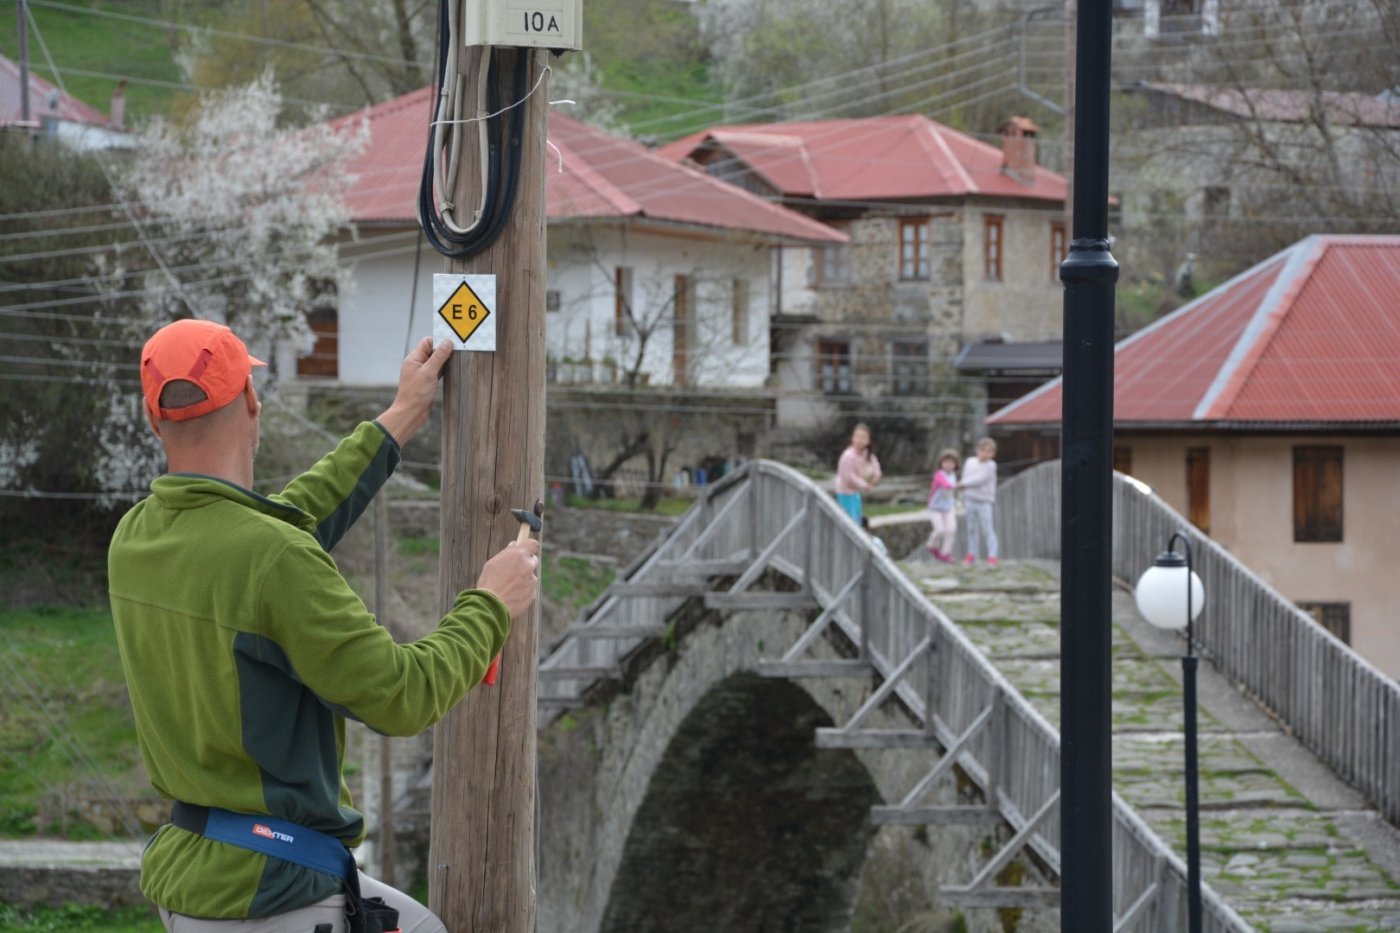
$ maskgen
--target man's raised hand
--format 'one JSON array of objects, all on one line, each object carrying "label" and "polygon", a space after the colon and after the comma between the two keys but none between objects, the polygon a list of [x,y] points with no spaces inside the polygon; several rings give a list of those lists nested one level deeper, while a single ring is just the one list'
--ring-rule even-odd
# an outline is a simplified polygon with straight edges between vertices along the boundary
[{"label": "man's raised hand", "polygon": [[452,342],[444,340],[434,349],[431,338],[425,336],[402,363],[398,387],[394,401],[378,420],[381,426],[392,435],[401,447],[426,423],[437,392],[437,383],[444,367],[453,352]]}]

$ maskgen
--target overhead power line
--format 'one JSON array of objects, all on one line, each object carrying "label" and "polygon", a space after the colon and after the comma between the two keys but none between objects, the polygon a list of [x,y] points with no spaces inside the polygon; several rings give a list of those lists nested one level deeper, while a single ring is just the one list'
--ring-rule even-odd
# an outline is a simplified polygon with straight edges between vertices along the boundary
[{"label": "overhead power line", "polygon": [[395,65],[430,66],[431,62],[413,61],[399,57],[360,52],[214,28],[175,21],[158,19],[96,7],[79,6],[54,0],[27,0],[29,7],[40,7],[58,10],[77,15],[83,15],[141,24],[164,30],[177,30],[196,35],[207,35],[301,51],[314,52],[336,57]]}]

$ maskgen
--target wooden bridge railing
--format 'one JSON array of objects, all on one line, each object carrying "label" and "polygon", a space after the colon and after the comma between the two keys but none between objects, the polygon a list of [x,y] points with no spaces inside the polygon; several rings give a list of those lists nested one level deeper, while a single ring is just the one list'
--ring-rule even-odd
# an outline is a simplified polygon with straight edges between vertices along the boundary
[{"label": "wooden bridge railing", "polygon": [[[1186,520],[1140,482],[1115,473],[1113,497],[1113,574],[1132,584],[1164,548],[1173,531],[1183,531],[1191,541],[1194,568],[1204,583],[1207,602],[1194,630],[1213,664],[1288,724],[1303,743],[1341,777],[1369,798],[1389,821],[1400,826],[1400,684],[1387,677]],[[1004,483],[998,491],[998,528],[1007,556],[1059,557],[1059,513],[1060,466],[1058,461],[1037,466]]]},{"label": "wooden bridge railing", "polygon": [[[855,719],[845,729],[820,730],[817,739],[829,747],[928,747],[932,765],[929,784],[954,764],[981,789],[989,811],[1012,827],[1014,838],[968,885],[944,887],[946,902],[969,907],[1018,904],[1016,889],[996,887],[990,879],[1025,844],[1054,872],[1059,874],[1059,734],[915,585],[811,481],[783,464],[756,460],[709,489],[673,531],[623,575],[580,619],[540,667],[542,713],[581,704],[583,694],[597,679],[616,675],[625,656],[647,639],[659,636],[668,617],[687,600],[697,598],[718,609],[761,605],[822,608],[816,624],[837,626],[857,655],[856,662],[821,662],[828,669],[858,662],[874,669],[920,722],[921,730],[883,732],[858,729]],[[1186,891],[1184,864],[1122,800],[1115,797],[1113,843],[1115,930],[1165,933],[1185,929]],[[918,786],[900,807],[878,807],[876,817],[888,822],[964,822],[966,808],[917,808]],[[1245,931],[1251,928],[1209,888],[1204,897],[1206,931]],[[747,589],[769,567],[800,585],[798,593],[755,593]],[[1026,890],[1022,904],[1053,902],[1054,891]],[[737,578],[727,591],[713,590],[711,579]],[[1033,541],[1029,525],[1018,543]],[[934,755],[934,745],[946,751],[943,760]]]}]

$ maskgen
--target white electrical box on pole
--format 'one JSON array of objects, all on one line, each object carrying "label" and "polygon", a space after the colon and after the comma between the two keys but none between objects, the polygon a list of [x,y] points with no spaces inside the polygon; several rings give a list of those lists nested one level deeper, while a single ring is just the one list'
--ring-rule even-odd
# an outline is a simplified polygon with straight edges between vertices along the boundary
[{"label": "white electrical box on pole", "polygon": [[463,24],[463,41],[465,45],[547,48],[553,50],[576,50],[582,48],[582,0],[485,0],[466,4]]}]

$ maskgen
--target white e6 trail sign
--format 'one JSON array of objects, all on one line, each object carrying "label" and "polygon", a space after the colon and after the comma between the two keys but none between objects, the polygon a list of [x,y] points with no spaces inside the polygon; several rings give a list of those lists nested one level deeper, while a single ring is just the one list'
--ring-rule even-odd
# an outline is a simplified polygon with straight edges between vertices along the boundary
[{"label": "white e6 trail sign", "polygon": [[453,343],[456,350],[481,351],[496,351],[496,275],[485,275],[452,273],[434,275],[433,287],[434,317],[434,343],[447,339]]},{"label": "white e6 trail sign", "polygon": [[464,5],[463,40],[466,46],[483,45],[507,47],[534,47],[554,49],[581,49],[582,0],[474,0]]}]

